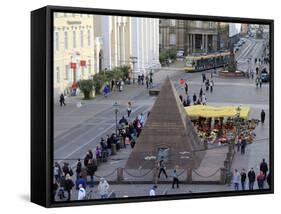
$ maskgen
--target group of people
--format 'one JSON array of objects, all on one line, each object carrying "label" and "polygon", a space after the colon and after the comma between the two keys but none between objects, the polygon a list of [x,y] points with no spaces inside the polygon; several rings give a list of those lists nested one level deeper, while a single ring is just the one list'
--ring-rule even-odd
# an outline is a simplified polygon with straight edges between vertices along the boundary
[{"label": "group of people", "polygon": [[269,187],[271,186],[271,176],[270,171],[268,174],[269,169],[268,165],[265,161],[265,159],[263,159],[261,163],[259,168],[260,170],[258,174],[255,173],[254,168],[251,168],[247,173],[244,167],[240,173],[236,168],[234,171],[232,179],[233,186],[234,190],[238,191],[239,190],[246,190],[246,183],[248,177],[248,189],[253,191],[255,182],[257,182],[258,186],[258,189],[264,189],[264,185],[266,181]]},{"label": "group of people", "polygon": [[[185,107],[190,106],[193,101],[194,106],[195,105],[198,105],[203,104],[201,105],[206,105],[207,101],[207,98],[205,93],[206,92],[210,91],[212,94],[214,86],[214,82],[212,78],[211,78],[211,80],[207,78],[205,73],[202,73],[202,80],[205,85],[205,91],[204,93],[203,87],[201,87],[199,92],[199,96],[197,96],[195,92],[193,95],[191,100],[191,98],[188,93],[189,89],[188,83],[186,81],[184,87],[187,98],[186,96],[186,100],[181,93],[179,96],[180,100],[184,106]],[[212,77],[212,73],[211,72],[211,77]]]},{"label": "group of people", "polygon": [[[90,183],[89,187],[92,188],[94,187],[94,179],[93,177],[97,167],[94,163],[93,155],[91,151],[89,150],[86,155],[84,162],[84,167],[83,167],[80,159],[77,160],[75,172],[75,178],[74,178],[74,173],[72,169],[66,161],[61,168],[60,164],[56,161],[53,170],[54,168],[53,174],[54,172],[53,195],[55,201],[57,196],[61,200],[69,200],[70,202],[73,188],[75,188],[78,193],[77,200],[83,200],[87,199],[86,191],[87,187],[87,178],[90,177]],[[103,178],[101,178],[98,186],[98,190],[101,198],[107,198],[108,194],[109,186],[108,182]]]}]

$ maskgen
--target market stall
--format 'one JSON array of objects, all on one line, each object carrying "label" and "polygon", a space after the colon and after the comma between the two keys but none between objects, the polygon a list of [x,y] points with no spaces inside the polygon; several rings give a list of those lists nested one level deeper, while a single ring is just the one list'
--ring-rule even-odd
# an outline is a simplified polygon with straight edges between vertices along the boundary
[{"label": "market stall", "polygon": [[238,143],[238,139],[244,138],[250,143],[252,142],[255,135],[253,131],[258,124],[258,120],[254,119],[248,120],[249,113],[251,108],[247,106],[227,106],[217,107],[205,105],[195,105],[193,106],[185,107],[186,113],[189,115],[198,134],[201,139],[210,143],[214,143],[216,142],[220,143],[224,143],[228,141],[229,136],[234,135]]}]

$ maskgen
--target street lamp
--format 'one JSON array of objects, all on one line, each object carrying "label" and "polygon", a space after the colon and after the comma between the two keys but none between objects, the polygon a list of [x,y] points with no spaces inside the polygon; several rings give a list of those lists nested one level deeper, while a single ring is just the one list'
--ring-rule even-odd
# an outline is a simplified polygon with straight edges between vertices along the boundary
[{"label": "street lamp", "polygon": [[117,118],[119,110],[118,109],[119,105],[116,100],[115,103],[113,105],[115,108],[115,119],[116,127],[115,132],[117,137],[118,124],[117,123]]},{"label": "street lamp", "polygon": [[135,63],[136,65],[137,61],[138,58],[134,56],[131,56],[130,59],[133,65],[133,73],[132,71],[133,85],[135,82],[135,76],[136,68]]}]

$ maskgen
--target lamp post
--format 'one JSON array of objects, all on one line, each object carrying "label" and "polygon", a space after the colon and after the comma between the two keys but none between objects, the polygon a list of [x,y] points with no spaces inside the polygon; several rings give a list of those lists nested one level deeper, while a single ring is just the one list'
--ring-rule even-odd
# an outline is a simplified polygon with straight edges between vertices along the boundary
[{"label": "lamp post", "polygon": [[138,58],[134,56],[131,56],[130,59],[133,65],[132,77],[133,79],[133,85],[135,83],[135,79],[136,65],[134,65],[138,62],[137,61]]},{"label": "lamp post", "polygon": [[118,109],[119,105],[116,100],[115,103],[113,105],[115,109],[115,122],[116,124],[115,131],[117,137],[118,124],[117,123],[117,118],[119,110]]}]

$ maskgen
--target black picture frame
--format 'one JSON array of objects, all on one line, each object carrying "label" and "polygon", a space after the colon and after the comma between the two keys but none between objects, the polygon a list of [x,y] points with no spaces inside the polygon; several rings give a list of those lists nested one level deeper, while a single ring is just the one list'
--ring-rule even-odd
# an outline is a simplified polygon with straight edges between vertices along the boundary
[{"label": "black picture frame", "polygon": [[[220,197],[250,195],[274,193],[274,21],[267,19],[259,19],[232,17],[193,15],[168,13],[115,10],[92,8],[66,7],[59,6],[47,6],[31,12],[31,202],[38,204],[45,207],[53,207],[90,205],[120,203],[171,200],[197,198]],[[158,196],[151,198],[146,197],[124,198],[90,201],[52,202],[52,176],[53,154],[53,80],[53,12],[64,12],[103,15],[134,16],[139,17],[162,18],[183,19],[205,21],[219,21],[237,23],[266,24],[270,26],[270,88],[270,150],[270,154],[271,188],[266,190],[257,190],[242,192],[235,192],[231,191],[227,192],[201,193],[181,195]]]}]

